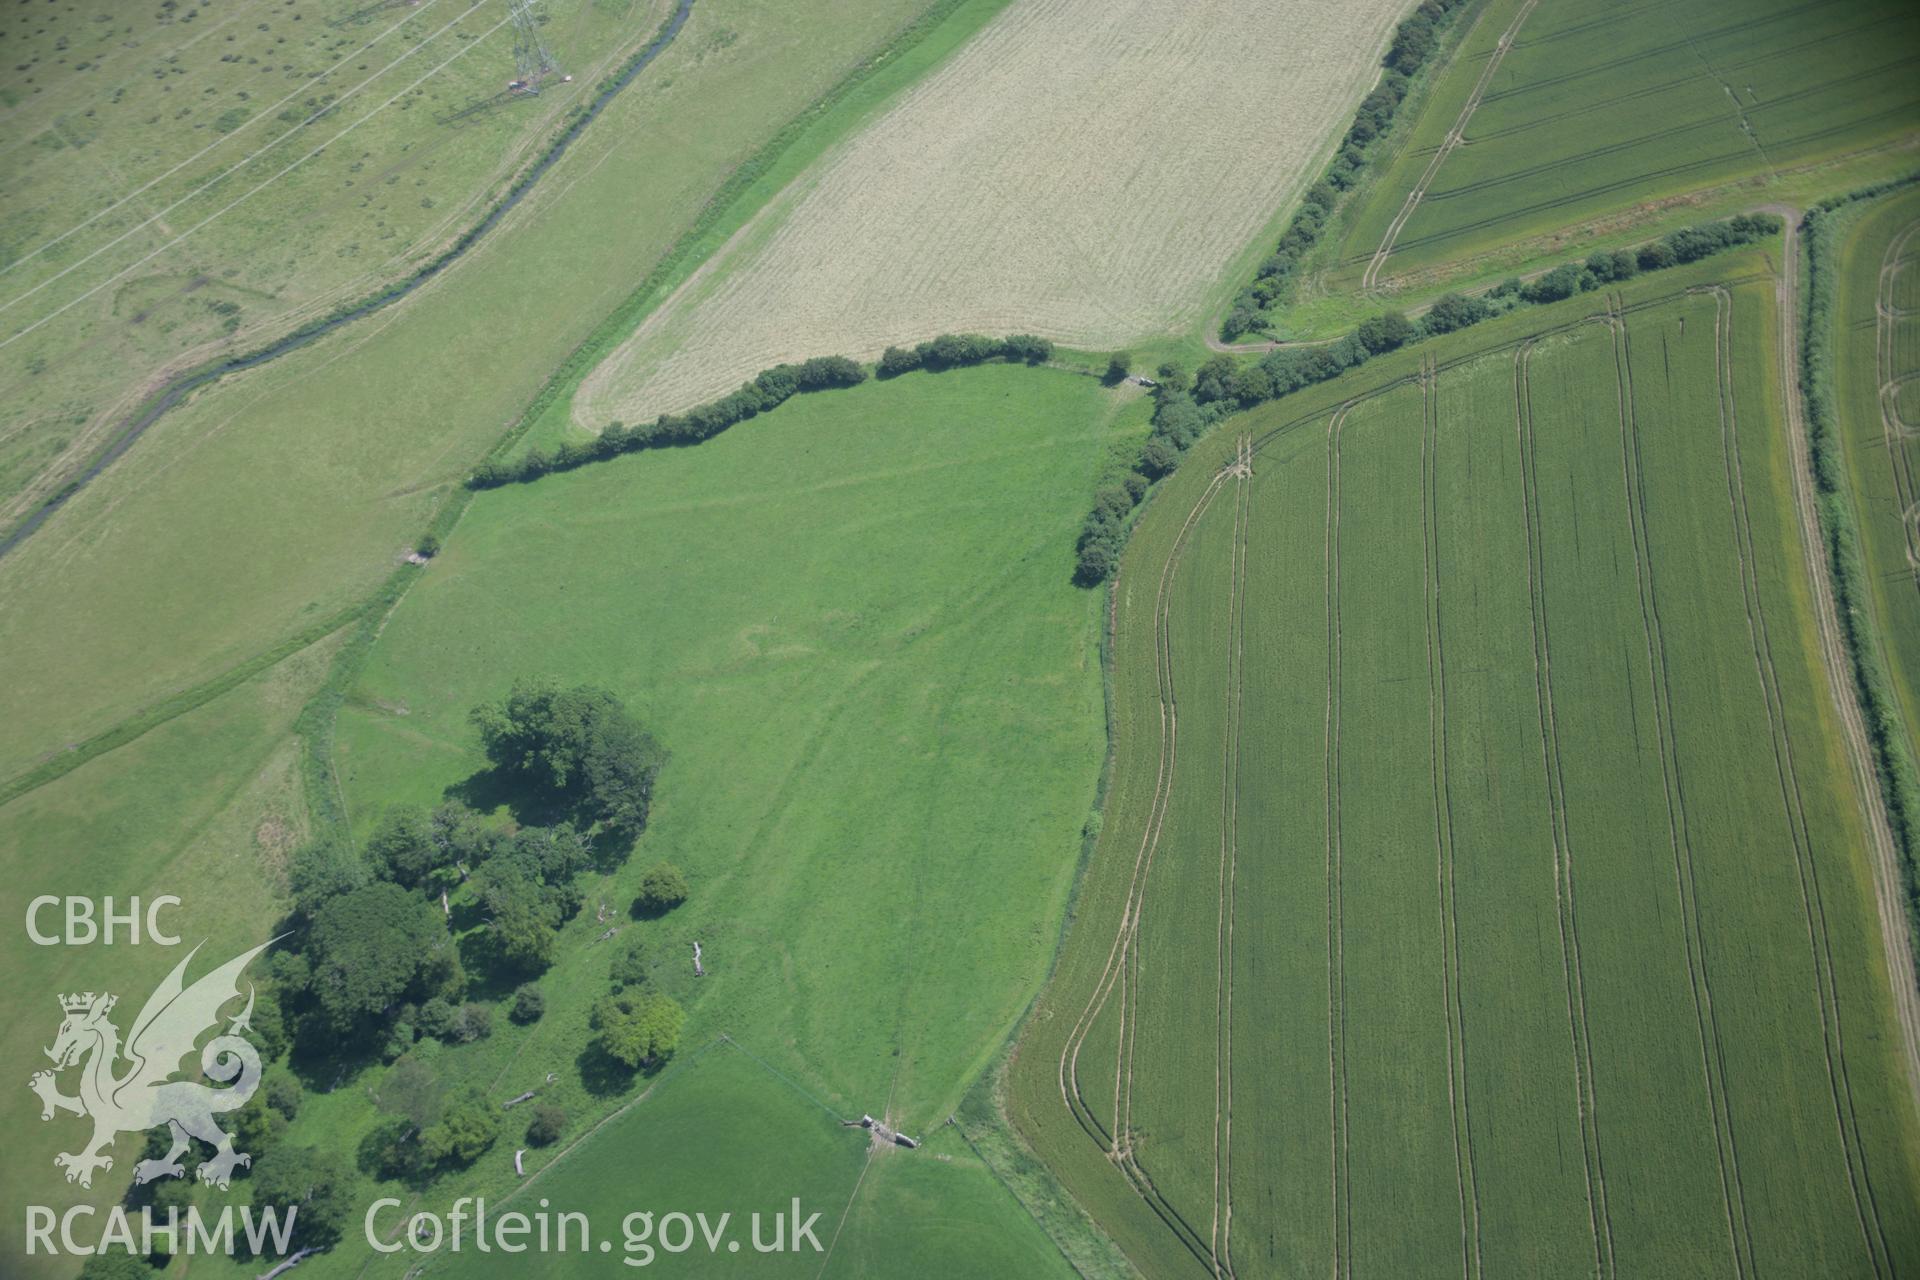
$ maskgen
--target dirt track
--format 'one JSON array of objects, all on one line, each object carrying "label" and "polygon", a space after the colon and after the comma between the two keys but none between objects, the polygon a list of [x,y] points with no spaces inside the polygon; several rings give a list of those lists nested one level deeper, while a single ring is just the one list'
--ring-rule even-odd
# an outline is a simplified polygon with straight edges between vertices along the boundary
[{"label": "dirt track", "polygon": [[1866,815],[1883,943],[1893,1003],[1907,1062],[1909,1087],[1920,1101],[1920,1000],[1901,889],[1900,858],[1852,678],[1851,658],[1843,642],[1832,589],[1825,537],[1821,528],[1804,417],[1799,367],[1798,244],[1800,210],[1772,204],[1761,211],[1779,214],[1787,221],[1781,278],[1775,291],[1779,306],[1780,355],[1795,497],[1809,579],[1814,593],[1821,652],[1831,694],[1845,729],[1849,756]]}]

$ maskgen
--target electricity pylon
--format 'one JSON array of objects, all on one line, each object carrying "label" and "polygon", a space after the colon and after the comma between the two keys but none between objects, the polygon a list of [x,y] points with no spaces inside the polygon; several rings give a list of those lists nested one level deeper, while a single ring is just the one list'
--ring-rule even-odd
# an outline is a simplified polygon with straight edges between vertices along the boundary
[{"label": "electricity pylon", "polygon": [[514,52],[516,67],[516,78],[512,88],[526,92],[537,92],[540,82],[557,70],[557,62],[539,34],[536,0],[508,0],[509,15],[514,27]]}]

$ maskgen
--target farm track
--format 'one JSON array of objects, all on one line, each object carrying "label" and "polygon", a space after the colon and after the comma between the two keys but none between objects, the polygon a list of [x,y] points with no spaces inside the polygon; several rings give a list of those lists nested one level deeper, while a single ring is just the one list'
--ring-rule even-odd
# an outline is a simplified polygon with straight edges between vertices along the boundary
[{"label": "farm track", "polygon": [[1799,210],[1774,206],[1786,221],[1783,263],[1775,281],[1784,408],[1789,440],[1795,505],[1819,638],[1821,664],[1827,675],[1830,696],[1845,731],[1849,760],[1866,820],[1890,996],[1900,1030],[1909,1088],[1920,1102],[1920,989],[1904,906],[1899,852],[1853,679],[1852,659],[1844,641],[1832,587],[1828,548],[1818,505],[1800,383],[1798,272]]},{"label": "farm track", "polygon": [[1218,956],[1216,986],[1215,1218],[1214,1273],[1233,1276],[1231,1248],[1232,1206],[1231,1162],[1233,1063],[1233,943],[1238,844],[1237,824],[1244,653],[1246,563],[1252,494],[1248,440],[1240,440],[1231,471],[1237,475],[1235,523],[1230,551],[1233,559],[1228,609],[1229,658],[1226,685],[1225,739],[1222,778]]},{"label": "farm track", "polygon": [[1496,43],[1479,80],[1470,94],[1453,126],[1435,151],[1428,165],[1407,196],[1401,209],[1390,224],[1362,277],[1362,288],[1370,291],[1376,287],[1380,271],[1391,254],[1400,232],[1417,209],[1444,162],[1461,143],[1472,116],[1480,104],[1492,79],[1513,43],[1522,25],[1539,0],[1525,0],[1512,22]]},{"label": "farm track", "polygon": [[1528,340],[1514,354],[1516,440],[1522,480],[1522,522],[1528,562],[1529,610],[1533,644],[1536,702],[1553,850],[1555,900],[1574,1071],[1576,1112],[1582,1139],[1584,1178],[1596,1274],[1605,1277],[1616,1274],[1611,1225],[1599,1135],[1591,1042],[1579,949],[1571,843],[1553,702],[1549,634],[1544,599],[1543,537],[1539,528],[1538,475],[1532,436],[1530,361],[1535,344]]},{"label": "farm track", "polygon": [[[1160,697],[1160,758],[1155,787],[1123,914],[1099,981],[1069,1035],[1060,1059],[1059,1080],[1063,1100],[1082,1126],[1105,1151],[1140,1196],[1202,1264],[1220,1274],[1219,1223],[1203,1235],[1166,1198],[1133,1152],[1131,1140],[1132,1046],[1137,1030],[1137,978],[1128,978],[1140,965],[1138,936],[1150,875],[1170,800],[1178,758],[1178,721],[1169,622],[1172,587],[1193,531],[1234,471],[1225,469],[1214,478],[1189,511],[1161,573],[1154,602],[1156,674]],[[1120,1029],[1117,1037],[1113,1134],[1108,1136],[1084,1100],[1078,1078],[1078,1058],[1091,1027],[1116,989],[1120,990]]]},{"label": "farm track", "polygon": [[1664,794],[1670,847],[1673,854],[1684,946],[1715,1140],[1723,1198],[1736,1276],[1753,1274],[1754,1260],[1725,1080],[1724,1051],[1713,1006],[1684,786],[1675,738],[1672,693],[1654,574],[1639,426],[1632,374],[1629,328],[1616,295],[1611,297],[1608,324],[1613,338],[1626,510],[1632,539]]},{"label": "farm track", "polygon": [[1344,948],[1344,909],[1339,778],[1341,633],[1339,607],[1340,432],[1352,404],[1343,404],[1327,422],[1327,500],[1323,539],[1328,667],[1323,760],[1326,856],[1325,867],[1328,901],[1329,1048],[1334,1276],[1350,1278],[1352,1246],[1348,1082],[1346,1048]]},{"label": "farm track", "polygon": [[1426,622],[1430,764],[1435,820],[1434,836],[1437,901],[1440,921],[1442,1006],[1446,1027],[1451,1128],[1461,1223],[1462,1274],[1470,1279],[1483,1273],[1478,1189],[1473,1160],[1458,933],[1451,784],[1447,766],[1445,661],[1441,617],[1441,594],[1436,479],[1438,443],[1438,377],[1429,358],[1422,381],[1422,513],[1424,564],[1423,602]]},{"label": "farm track", "polygon": [[1756,675],[1767,712],[1780,793],[1795,859],[1819,1016],[1827,1075],[1848,1183],[1860,1229],[1877,1277],[1887,1276],[1891,1260],[1865,1161],[1849,1076],[1830,941],[1811,834],[1806,815],[1758,577],[1739,440],[1739,426],[1734,384],[1732,295],[1725,288],[1710,289],[1715,301],[1716,378],[1721,412],[1723,455],[1733,533]]}]

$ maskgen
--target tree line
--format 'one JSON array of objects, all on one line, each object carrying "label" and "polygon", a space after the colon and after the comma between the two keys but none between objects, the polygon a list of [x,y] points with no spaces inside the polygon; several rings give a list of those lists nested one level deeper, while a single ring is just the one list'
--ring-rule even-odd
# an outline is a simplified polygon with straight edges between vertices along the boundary
[{"label": "tree line", "polygon": [[[632,425],[616,420],[591,441],[567,441],[552,450],[536,447],[515,459],[491,458],[484,460],[467,480],[468,487],[477,490],[524,482],[643,449],[691,445],[707,440],[732,426],[779,406],[796,394],[852,387],[868,378],[868,368],[846,356],[823,356],[767,368],[733,392],[682,413],[664,413],[652,422]],[[1001,337],[960,333],[943,335],[910,348],[888,347],[876,366],[874,375],[885,379],[916,369],[938,371],[1004,359],[1039,365],[1052,357],[1054,346],[1049,340],[1025,333]]]},{"label": "tree line", "polygon": [[1408,93],[1413,78],[1438,51],[1441,30],[1466,0],[1426,0],[1398,26],[1383,60],[1384,69],[1377,85],[1363,101],[1321,179],[1309,188],[1274,251],[1257,268],[1255,280],[1236,296],[1220,330],[1224,340],[1231,341],[1264,327],[1267,311],[1288,298],[1299,266],[1319,240],[1343,195],[1358,183],[1377,140],[1386,133]]},{"label": "tree line", "polygon": [[1920,943],[1920,775],[1911,755],[1889,675],[1872,631],[1871,614],[1866,601],[1869,570],[1861,548],[1838,438],[1833,343],[1838,324],[1836,295],[1839,260],[1837,217],[1846,207],[1920,182],[1918,173],[1821,202],[1807,213],[1803,224],[1807,251],[1807,295],[1802,318],[1801,383],[1820,519],[1843,636],[1850,655],[1855,691],[1861,705],[1890,822],[1900,848],[1900,872],[1911,947]]},{"label": "tree line", "polygon": [[1218,355],[1190,373],[1175,361],[1159,366],[1151,431],[1123,482],[1100,487],[1079,536],[1074,580],[1088,587],[1106,580],[1117,567],[1131,512],[1152,483],[1174,470],[1187,449],[1212,425],[1228,415],[1333,378],[1378,356],[1427,338],[1464,329],[1517,306],[1550,303],[1637,275],[1686,263],[1779,233],[1784,224],[1776,215],[1755,213],[1684,227],[1635,250],[1598,251],[1583,260],[1565,263],[1529,280],[1507,279],[1482,296],[1447,293],[1417,319],[1395,310],[1370,317],[1345,336],[1326,344],[1278,348],[1257,360]]}]

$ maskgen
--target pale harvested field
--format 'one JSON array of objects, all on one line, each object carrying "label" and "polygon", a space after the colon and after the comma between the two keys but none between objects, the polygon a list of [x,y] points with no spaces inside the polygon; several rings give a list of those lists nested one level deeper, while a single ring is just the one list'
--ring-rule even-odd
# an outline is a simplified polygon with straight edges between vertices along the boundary
[{"label": "pale harvested field", "polygon": [[575,401],[575,418],[589,428],[685,408],[725,391],[769,364],[826,353],[873,358],[887,345],[956,330],[1035,332],[1072,345],[1104,348],[1197,324],[1228,263],[1304,185],[1368,88],[1402,0],[1347,0],[1338,6],[1299,0],[1021,0],[880,118],[794,184],[591,374]]}]

